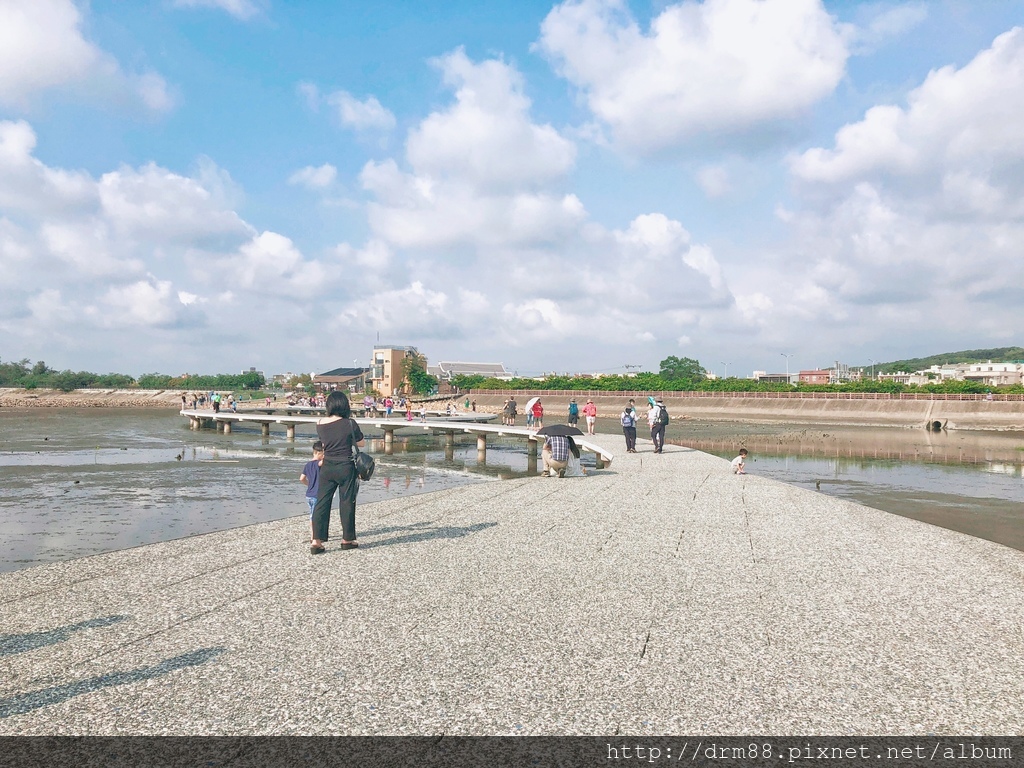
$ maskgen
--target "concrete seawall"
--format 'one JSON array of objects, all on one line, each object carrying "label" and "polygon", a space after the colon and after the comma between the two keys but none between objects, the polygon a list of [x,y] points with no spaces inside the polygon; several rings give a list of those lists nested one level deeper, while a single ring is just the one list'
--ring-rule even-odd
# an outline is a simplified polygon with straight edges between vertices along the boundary
[{"label": "concrete seawall", "polygon": [[[663,397],[673,419],[688,418],[707,420],[764,423],[798,423],[830,425],[904,427],[923,428],[938,422],[941,428],[964,430],[1024,431],[1024,401],[952,400],[894,400],[809,398],[805,399],[766,399],[751,397],[681,397],[668,394]],[[570,396],[561,392],[534,391],[515,394],[521,410],[529,396],[542,397],[546,418],[564,421]],[[615,417],[625,405],[626,395],[593,394],[575,397],[581,408],[588,396],[593,398],[600,416]],[[476,400],[478,409],[500,410],[507,395],[474,393],[469,396]],[[636,398],[638,410],[647,410],[646,397]]]},{"label": "concrete seawall", "polygon": [[[724,460],[672,445],[659,457],[641,440],[641,453],[618,455],[612,467],[583,478],[497,481],[359,507],[359,549],[309,556],[307,516],[0,575],[0,734],[300,734],[483,735],[578,734],[908,734],[1021,733],[1024,721],[1024,553],[756,476],[733,476]],[[598,435],[611,451],[622,449],[621,435]]]}]

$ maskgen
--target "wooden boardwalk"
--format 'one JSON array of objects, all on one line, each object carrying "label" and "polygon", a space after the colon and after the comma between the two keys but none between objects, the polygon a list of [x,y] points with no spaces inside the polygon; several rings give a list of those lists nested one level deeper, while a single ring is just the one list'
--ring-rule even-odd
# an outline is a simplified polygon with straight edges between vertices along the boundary
[{"label": "wooden boardwalk", "polygon": [[[364,430],[368,427],[384,432],[385,454],[391,454],[395,433],[444,435],[449,448],[454,445],[456,435],[466,434],[476,436],[478,453],[484,458],[488,437],[517,438],[527,441],[530,462],[536,462],[539,443],[544,440],[527,427],[513,427],[484,423],[498,419],[497,414],[463,412],[449,417],[407,420],[403,417],[362,417],[354,419]],[[315,424],[323,414],[275,413],[257,412],[262,409],[243,412],[221,411],[217,413],[207,409],[187,409],[179,411],[181,415],[188,418],[192,429],[212,427],[227,433],[232,432],[232,425],[238,423],[258,424],[264,436],[269,436],[272,425],[285,426],[287,439],[295,439],[295,427],[301,424]],[[594,453],[598,469],[610,464],[614,455],[611,450],[585,437],[573,437],[581,451]]]}]

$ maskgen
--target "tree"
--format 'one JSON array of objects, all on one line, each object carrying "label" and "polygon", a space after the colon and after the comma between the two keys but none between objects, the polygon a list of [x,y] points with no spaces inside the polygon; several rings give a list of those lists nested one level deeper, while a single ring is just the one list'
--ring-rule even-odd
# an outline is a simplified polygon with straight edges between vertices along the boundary
[{"label": "tree", "polygon": [[252,390],[257,390],[262,388],[265,383],[265,378],[262,373],[249,371],[241,375],[241,383],[243,389]]},{"label": "tree", "polygon": [[685,357],[681,358],[670,356],[660,362],[660,376],[667,381],[684,381],[695,383],[706,378],[705,370],[697,360]]},{"label": "tree", "polygon": [[427,373],[426,368],[426,359],[421,353],[413,353],[402,359],[400,366],[403,383],[407,382],[413,391],[418,394],[429,394],[438,384],[437,378]]}]

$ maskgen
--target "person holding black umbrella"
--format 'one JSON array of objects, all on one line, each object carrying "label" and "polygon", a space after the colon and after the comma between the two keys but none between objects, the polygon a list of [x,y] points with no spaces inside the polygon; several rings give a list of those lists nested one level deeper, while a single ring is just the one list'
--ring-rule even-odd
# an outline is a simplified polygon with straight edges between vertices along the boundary
[{"label": "person holding black umbrella", "polygon": [[546,438],[542,453],[544,465],[544,475],[564,477],[570,454],[578,458],[579,450],[571,436],[583,434],[578,428],[557,424],[539,429],[537,435],[542,435]]}]

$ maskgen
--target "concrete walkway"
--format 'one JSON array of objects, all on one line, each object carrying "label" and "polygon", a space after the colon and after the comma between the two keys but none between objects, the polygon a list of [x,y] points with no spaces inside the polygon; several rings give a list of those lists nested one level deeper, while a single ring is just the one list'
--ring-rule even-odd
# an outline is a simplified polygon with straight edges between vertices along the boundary
[{"label": "concrete walkway", "polygon": [[621,436],[598,436],[617,456],[614,466],[584,478],[492,482],[359,507],[360,550],[308,555],[308,521],[303,517],[0,575],[0,734],[664,734],[1021,733],[1024,720],[1024,553],[755,476],[733,476],[724,460],[670,445],[664,455],[621,453]]}]

